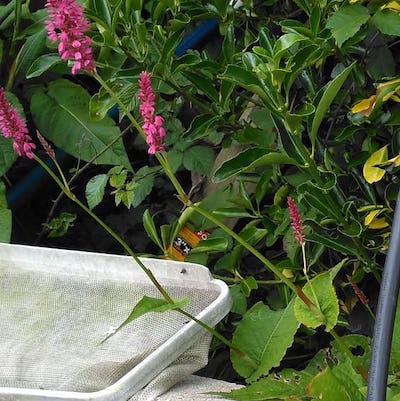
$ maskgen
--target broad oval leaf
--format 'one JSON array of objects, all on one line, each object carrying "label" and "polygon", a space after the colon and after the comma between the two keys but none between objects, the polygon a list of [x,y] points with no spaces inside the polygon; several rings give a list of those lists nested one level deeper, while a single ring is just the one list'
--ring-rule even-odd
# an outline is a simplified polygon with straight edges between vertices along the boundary
[{"label": "broad oval leaf", "polygon": [[378,29],[378,30],[387,35],[400,36],[400,13],[385,9],[383,10],[379,10],[372,16],[371,21]]},{"label": "broad oval leaf", "polygon": [[90,161],[96,157],[95,162],[101,164],[122,165],[131,170],[131,166],[121,138],[105,151],[105,148],[121,134],[119,129],[111,118],[106,117],[100,121],[93,120],[89,115],[89,95],[82,87],[64,79],[51,82],[47,87],[40,87],[36,89],[31,99],[31,110],[36,124],[40,132],[57,146],[79,159]]},{"label": "broad oval leaf", "polygon": [[254,305],[244,316],[235,330],[232,341],[233,345],[246,354],[254,363],[249,363],[232,350],[231,352],[231,359],[235,370],[249,382],[254,381],[268,373],[270,369],[279,365],[287,350],[291,345],[299,325],[295,318],[293,309],[294,301],[293,299],[285,309],[276,311],[272,310],[267,306],[261,303]]},{"label": "broad oval leaf", "polygon": [[351,4],[340,8],[329,17],[326,25],[331,31],[333,36],[336,40],[338,47],[341,47],[344,42],[355,35],[360,29],[363,24],[367,22],[370,17],[368,9],[360,4]]},{"label": "broad oval leaf", "polygon": [[85,193],[89,208],[92,209],[99,204],[102,200],[104,196],[104,192],[108,179],[108,174],[99,174],[99,175],[92,177],[87,184]]},{"label": "broad oval leaf", "polygon": [[315,328],[324,325],[327,332],[331,331],[337,322],[339,311],[338,301],[335,290],[332,283],[332,276],[330,270],[315,277],[303,287],[304,294],[313,302],[316,307],[320,309],[321,315],[320,315],[312,308],[308,307],[298,296],[295,300],[294,305],[294,314],[299,322],[310,328]]}]

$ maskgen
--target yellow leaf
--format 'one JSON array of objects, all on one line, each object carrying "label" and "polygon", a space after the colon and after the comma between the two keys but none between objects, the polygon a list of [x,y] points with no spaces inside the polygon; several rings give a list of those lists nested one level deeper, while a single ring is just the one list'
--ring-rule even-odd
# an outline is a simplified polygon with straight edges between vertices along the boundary
[{"label": "yellow leaf", "polygon": [[364,99],[357,103],[351,108],[351,112],[354,113],[360,113],[368,117],[372,112],[375,105],[376,97],[377,96],[373,95],[367,99]]},{"label": "yellow leaf", "polygon": [[389,225],[385,219],[386,218],[377,218],[372,221],[368,227],[371,229],[381,229],[389,226]]},{"label": "yellow leaf", "polygon": [[396,167],[398,167],[400,164],[400,155],[399,155],[395,157],[391,159],[390,159],[385,163],[383,164],[388,165],[392,164]]},{"label": "yellow leaf", "polygon": [[364,224],[365,226],[369,226],[371,223],[381,211],[383,209],[376,209],[367,214],[367,215],[364,220]]},{"label": "yellow leaf", "polygon": [[380,208],[382,209],[377,209],[373,210],[369,213],[367,215],[364,220],[364,225],[371,229],[381,229],[389,226],[389,225],[385,219],[386,218],[378,218],[378,215],[384,211],[385,209]]},{"label": "yellow leaf", "polygon": [[387,8],[390,9],[394,11],[400,11],[400,5],[398,1],[390,1],[390,2],[382,6],[381,9]]},{"label": "yellow leaf", "polygon": [[388,160],[388,154],[387,150],[388,144],[375,152],[370,156],[364,165],[363,169],[363,173],[364,177],[368,183],[372,183],[377,182],[381,180],[385,174],[385,170],[375,166]]}]

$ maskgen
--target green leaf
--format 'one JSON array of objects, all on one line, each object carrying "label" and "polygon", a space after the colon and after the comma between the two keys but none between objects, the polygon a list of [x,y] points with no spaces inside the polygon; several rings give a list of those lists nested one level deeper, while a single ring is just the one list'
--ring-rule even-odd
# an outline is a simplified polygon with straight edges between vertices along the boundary
[{"label": "green leaf", "polygon": [[[132,190],[134,195],[133,197],[132,204],[133,207],[137,207],[151,192],[154,184],[154,175],[157,170],[158,172],[158,167],[153,168],[146,166],[144,166],[137,171],[134,178]],[[129,187],[129,184],[126,186]]]},{"label": "green leaf", "polygon": [[391,10],[383,9],[385,10],[379,10],[372,16],[371,21],[383,34],[396,36],[400,36],[400,17],[399,13]]},{"label": "green leaf", "polygon": [[43,29],[28,38],[18,54],[16,61],[15,74],[17,76],[25,76],[28,70],[31,65],[39,56],[42,51],[45,47],[46,39],[47,34],[45,29]]},{"label": "green leaf", "polygon": [[224,252],[228,249],[229,242],[227,238],[209,238],[199,242],[191,251],[190,254],[202,253],[207,252]]},{"label": "green leaf", "polygon": [[185,133],[185,137],[187,137],[193,140],[199,139],[204,137],[208,135],[211,126],[218,120],[218,116],[210,114],[202,114],[195,117],[192,121],[189,128]]},{"label": "green leaf", "polygon": [[215,156],[214,151],[210,148],[205,146],[197,145],[185,150],[183,157],[183,164],[185,168],[191,171],[197,172],[204,175],[208,175],[211,171],[214,162]]},{"label": "green leaf", "polygon": [[146,209],[143,215],[143,224],[146,231],[150,239],[162,250],[163,250],[162,242],[159,236],[155,226],[154,221],[148,209]]},{"label": "green leaf", "polygon": [[261,401],[283,399],[287,400],[292,399],[294,400],[304,396],[307,394],[307,386],[313,376],[305,370],[303,371],[299,371],[288,369],[284,369],[278,373],[269,375],[267,378],[263,378],[247,387],[234,390],[228,393],[222,392],[213,392],[212,394],[223,396],[230,399],[246,401]]},{"label": "green leaf", "polygon": [[3,176],[8,170],[12,165],[14,163],[18,156],[16,152],[14,151],[13,146],[13,140],[10,138],[5,138],[2,136],[0,136],[0,176]]},{"label": "green leaf", "polygon": [[102,200],[104,196],[104,192],[108,179],[108,174],[99,174],[99,175],[92,177],[87,184],[85,193],[89,208],[92,209],[99,204]]},{"label": "green leaf", "polygon": [[144,296],[135,306],[125,321],[116,329],[104,339],[100,342],[103,343],[131,322],[147,313],[151,312],[162,313],[172,310],[180,309],[187,305],[190,301],[189,299],[185,299],[171,303],[163,299],[156,298]]},{"label": "green leaf", "polygon": [[61,59],[58,54],[47,54],[41,56],[35,60],[29,68],[26,74],[26,78],[28,79],[40,76],[41,75],[55,65],[63,61]]},{"label": "green leaf", "polygon": [[110,3],[106,0],[92,0],[92,4],[93,10],[97,18],[98,18],[102,21],[109,26],[111,26],[111,14],[109,4]]},{"label": "green leaf", "polygon": [[343,254],[344,255],[349,255],[358,256],[358,251],[354,243],[347,238],[342,235],[335,233],[331,235],[328,230],[324,230],[323,228],[319,226],[315,223],[308,220],[307,223],[312,226],[313,232],[307,235],[307,241],[314,242],[326,246]]},{"label": "green leaf", "polygon": [[361,26],[367,22],[370,16],[367,8],[359,4],[354,4],[350,5],[346,5],[340,8],[329,17],[326,25],[331,31],[333,36],[336,40],[338,47],[341,47],[344,42],[355,35],[360,30]]},{"label": "green leaf", "polygon": [[266,149],[258,148],[249,148],[239,154],[233,158],[223,163],[213,176],[213,182],[218,183],[240,173],[259,167],[268,165],[279,164],[284,164],[297,165],[294,159],[282,153],[274,152],[270,152]]},{"label": "green leaf", "polygon": [[60,237],[66,234],[68,230],[76,219],[76,215],[71,213],[63,212],[58,216],[53,218],[49,223],[45,223],[44,225],[49,231],[48,238],[53,238]]},{"label": "green leaf", "polygon": [[11,210],[7,209],[6,189],[4,183],[0,181],[0,243],[9,243],[11,238],[12,224],[12,215]]},{"label": "green leaf", "polygon": [[201,92],[210,98],[213,102],[217,103],[219,100],[217,91],[210,80],[198,74],[193,73],[186,70],[183,74],[188,80],[192,82],[195,87]]},{"label": "green leaf", "polygon": [[315,328],[325,324],[325,331],[329,332],[336,325],[339,313],[338,301],[334,287],[332,284],[332,279],[331,272],[328,271],[315,277],[303,287],[303,292],[314,304],[319,309],[322,314],[318,314],[314,309],[308,306],[298,297],[296,297],[294,305],[294,314],[299,322],[310,328]]},{"label": "green leaf", "polygon": [[333,101],[336,97],[340,89],[346,80],[354,65],[354,63],[346,68],[331,81],[327,85],[320,100],[316,109],[312,123],[310,134],[310,138],[312,146],[312,149],[314,149],[319,127],[320,127],[322,121],[331,105]]},{"label": "green leaf", "polygon": [[253,217],[253,215],[241,208],[231,208],[228,207],[224,208],[218,208],[213,211],[212,214],[223,218],[238,218]]},{"label": "green leaf", "polygon": [[329,203],[328,200],[329,199],[324,192],[317,188],[309,182],[301,184],[298,189],[305,201],[320,214],[326,217],[330,217],[334,219],[338,222],[343,221],[343,217],[339,210],[334,209]]},{"label": "green leaf", "polygon": [[336,401],[341,400],[362,401],[365,399],[360,391],[359,387],[348,377],[348,369],[347,365],[345,370],[341,367],[334,366],[333,368],[328,367],[316,375],[311,381],[308,386],[308,394],[315,397],[314,399],[325,401]]},{"label": "green leaf", "polygon": [[268,102],[271,101],[269,97],[263,89],[261,82],[255,73],[249,71],[235,65],[228,65],[226,70],[221,77],[223,80],[227,80],[247,89],[252,92],[258,95],[262,99]]},{"label": "green leaf", "polygon": [[262,303],[258,303],[251,308],[244,316],[238,325],[234,333],[232,341],[233,345],[246,354],[255,364],[250,364],[242,358],[235,352],[231,351],[231,359],[235,370],[249,382],[254,381],[268,373],[270,369],[279,365],[287,350],[291,345],[298,327],[298,323],[295,318],[293,310],[294,301],[292,300],[287,307],[283,310],[274,311]]},{"label": "green leaf", "polygon": [[11,238],[12,222],[12,215],[11,210],[3,208],[0,208],[0,242],[3,243],[9,243]]},{"label": "green leaf", "polygon": [[397,307],[395,319],[393,332],[393,336],[391,348],[390,361],[390,371],[395,372],[400,371],[400,302],[397,300]]},{"label": "green leaf", "polygon": [[[120,131],[111,118],[107,117],[100,121],[95,121],[89,117],[89,95],[82,87],[64,79],[60,79],[49,83],[47,87],[40,87],[35,90],[31,100],[31,110],[37,126],[40,132],[57,146],[79,159],[90,161],[101,152],[120,135]],[[121,138],[95,160],[100,164],[122,165],[131,171],[131,167]]]}]

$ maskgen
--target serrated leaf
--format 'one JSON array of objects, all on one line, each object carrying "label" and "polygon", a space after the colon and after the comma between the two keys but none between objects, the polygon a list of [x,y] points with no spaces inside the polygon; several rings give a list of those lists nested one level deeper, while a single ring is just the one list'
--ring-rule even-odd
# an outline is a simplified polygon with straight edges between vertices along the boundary
[{"label": "serrated leaf", "polygon": [[400,17],[399,13],[391,10],[383,9],[385,10],[379,10],[372,16],[371,21],[383,34],[396,36],[400,36]]},{"label": "serrated leaf", "polygon": [[[64,79],[59,79],[48,84],[48,86],[39,87],[35,90],[31,99],[31,109],[36,125],[41,133],[56,145],[77,158],[90,161],[102,151],[121,134],[119,129],[111,118],[107,117],[100,121],[93,120],[89,115],[89,94],[80,86]],[[97,158],[96,162],[101,164],[122,165],[131,171],[131,167],[121,138]]]},{"label": "serrated leaf", "polygon": [[299,371],[288,369],[284,369],[278,373],[269,375],[267,378],[263,378],[247,387],[234,390],[228,393],[222,392],[213,392],[212,394],[223,396],[230,399],[246,401],[261,401],[282,399],[289,400],[295,400],[295,397],[303,397],[307,392],[307,385],[314,376],[305,370]]},{"label": "serrated leaf", "polygon": [[208,175],[211,171],[214,162],[215,156],[214,152],[211,148],[204,146],[196,145],[184,151],[183,157],[183,163],[184,167],[190,171],[194,171],[204,175]]},{"label": "serrated leaf", "polygon": [[163,299],[156,298],[144,296],[135,306],[125,321],[119,325],[117,329],[116,329],[105,338],[101,343],[105,342],[107,340],[122,329],[124,327],[136,319],[144,315],[144,314],[152,312],[161,313],[182,308],[187,305],[190,301],[189,299],[185,299],[171,303]]},{"label": "serrated leaf", "polygon": [[334,287],[332,283],[332,279],[330,270],[315,277],[303,287],[304,294],[313,302],[316,307],[320,309],[321,314],[316,313],[316,311],[308,306],[298,297],[295,299],[294,308],[294,314],[299,322],[310,328],[316,328],[323,325],[325,326],[325,331],[329,332],[336,325],[339,313],[338,301]]},{"label": "serrated leaf", "polygon": [[371,183],[377,182],[381,180],[385,174],[385,170],[375,166],[388,161],[388,149],[387,151],[388,146],[386,145],[373,153],[367,160],[364,165],[363,169],[363,173],[364,177],[368,183],[373,184]]},{"label": "serrated leaf", "polygon": [[236,353],[231,350],[231,359],[235,370],[249,382],[254,381],[268,373],[270,369],[279,365],[288,348],[292,343],[299,324],[296,320],[293,310],[294,301],[292,300],[285,309],[276,311],[272,310],[267,306],[259,302],[248,311],[238,325],[234,333],[232,341],[233,345],[246,354],[250,359],[254,361],[254,366],[246,362]]},{"label": "serrated leaf", "polygon": [[92,209],[98,205],[102,200],[104,196],[104,192],[108,179],[108,174],[99,174],[99,175],[92,177],[87,184],[85,193],[87,202],[90,209]]},{"label": "serrated leaf", "polygon": [[213,177],[213,182],[217,183],[227,179],[233,176],[252,169],[263,166],[275,164],[284,164],[297,165],[296,161],[283,153],[273,152],[268,152],[268,150],[260,148],[251,148],[243,151],[233,158],[224,162],[216,172]]},{"label": "serrated leaf", "polygon": [[51,231],[47,234],[48,238],[53,238],[60,237],[66,234],[68,230],[76,219],[76,215],[66,212],[62,212],[59,216],[55,217],[48,223],[44,224],[45,227]]},{"label": "serrated leaf", "polygon": [[361,26],[367,22],[370,16],[368,9],[359,4],[352,4],[340,8],[329,17],[326,25],[331,31],[333,36],[336,40],[338,47],[341,47],[344,42],[355,35],[360,30]]}]

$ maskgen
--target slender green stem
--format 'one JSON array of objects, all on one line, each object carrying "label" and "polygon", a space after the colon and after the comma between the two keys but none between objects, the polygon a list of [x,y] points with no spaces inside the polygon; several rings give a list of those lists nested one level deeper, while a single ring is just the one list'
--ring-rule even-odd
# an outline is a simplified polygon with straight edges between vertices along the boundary
[{"label": "slender green stem", "polygon": [[264,256],[260,252],[232,230],[226,225],[213,215],[196,205],[191,203],[187,205],[187,206],[192,208],[200,214],[209,220],[217,225],[243,246],[255,256],[267,267],[284,283],[296,293],[297,293],[297,289],[293,282],[283,275],[283,273],[270,261]]}]

